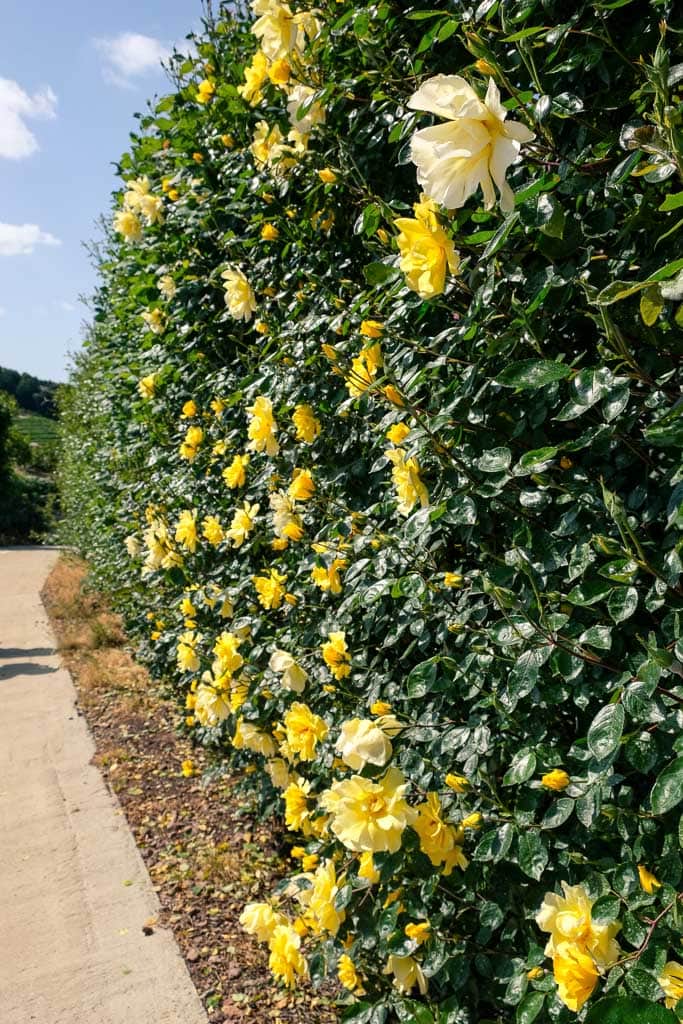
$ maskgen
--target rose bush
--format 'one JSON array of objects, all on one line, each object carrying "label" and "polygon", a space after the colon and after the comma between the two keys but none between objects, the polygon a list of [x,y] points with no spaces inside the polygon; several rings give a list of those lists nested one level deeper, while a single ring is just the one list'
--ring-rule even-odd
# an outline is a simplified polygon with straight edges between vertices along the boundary
[{"label": "rose bush", "polygon": [[671,1021],[683,1010],[680,960],[683,647],[680,639],[683,494],[679,384],[683,263],[680,257],[682,70],[665,0],[621,0],[568,7],[557,0],[429,4],[253,1],[249,8],[209,19],[191,57],[171,60],[174,90],[150,107],[120,164],[122,182],[109,233],[96,249],[101,275],[90,336],[64,399],[66,533],[90,559],[96,581],[114,595],[142,657],[179,703],[185,730],[214,754],[216,770],[238,768],[294,834],[296,869],[270,901],[245,908],[242,925],[270,947],[270,968],[286,984],[338,974],[348,1021],[488,1022]]}]

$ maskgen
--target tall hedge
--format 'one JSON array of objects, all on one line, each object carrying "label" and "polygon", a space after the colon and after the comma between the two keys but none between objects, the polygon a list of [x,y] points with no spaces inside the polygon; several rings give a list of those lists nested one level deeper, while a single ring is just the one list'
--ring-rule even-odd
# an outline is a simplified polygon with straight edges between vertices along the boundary
[{"label": "tall hedge", "polygon": [[665,0],[372,3],[254,0],[249,9],[209,18],[191,57],[172,60],[173,91],[150,107],[122,160],[109,235],[102,241],[92,334],[73,374],[65,417],[67,449],[62,470],[70,531],[125,614],[141,656],[176,697],[186,730],[221,763],[236,765],[291,828],[296,861],[291,880],[270,901],[245,908],[244,928],[269,944],[271,969],[285,984],[339,974],[347,1021],[458,1024],[576,1020],[662,1024],[683,1011],[680,894],[683,790],[681,576],[683,406],[680,401],[683,167],[680,36]]}]

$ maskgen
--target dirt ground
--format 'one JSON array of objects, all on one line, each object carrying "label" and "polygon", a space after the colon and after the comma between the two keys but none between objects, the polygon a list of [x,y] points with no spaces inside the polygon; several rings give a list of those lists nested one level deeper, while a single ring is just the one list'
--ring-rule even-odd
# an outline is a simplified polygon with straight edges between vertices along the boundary
[{"label": "dirt ground", "polygon": [[[267,964],[267,950],[244,933],[237,920],[246,902],[265,899],[286,869],[286,849],[283,833],[272,820],[259,821],[248,798],[237,792],[237,780],[225,777],[214,783],[202,782],[203,756],[174,731],[174,709],[162,700],[145,670],[127,652],[120,621],[108,608],[102,597],[86,588],[86,566],[71,555],[62,556],[48,579],[43,596],[64,662],[72,674],[79,697],[79,712],[85,716],[97,748],[95,761],[121,805],[150,874],[162,908],[162,921],[149,920],[145,925],[152,930],[157,923],[172,928],[209,1019],[217,1024],[241,1019],[286,1024],[333,1024],[339,1020],[332,994],[317,992],[308,986],[289,992],[273,982]],[[185,778],[181,765],[191,759],[199,774]]]}]

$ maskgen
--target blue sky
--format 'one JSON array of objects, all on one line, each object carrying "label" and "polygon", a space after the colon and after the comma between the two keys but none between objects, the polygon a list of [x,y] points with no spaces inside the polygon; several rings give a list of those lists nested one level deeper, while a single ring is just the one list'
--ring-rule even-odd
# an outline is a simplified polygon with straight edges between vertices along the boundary
[{"label": "blue sky", "polygon": [[83,243],[97,237],[97,219],[109,210],[110,194],[117,186],[112,165],[128,146],[128,133],[135,128],[134,111],[144,111],[148,97],[167,92],[167,82],[158,57],[201,24],[201,0],[119,0],[111,4],[98,0],[4,0],[0,44],[0,365],[54,380],[66,380],[69,353],[79,349],[87,310],[78,300],[92,291],[96,279]]}]

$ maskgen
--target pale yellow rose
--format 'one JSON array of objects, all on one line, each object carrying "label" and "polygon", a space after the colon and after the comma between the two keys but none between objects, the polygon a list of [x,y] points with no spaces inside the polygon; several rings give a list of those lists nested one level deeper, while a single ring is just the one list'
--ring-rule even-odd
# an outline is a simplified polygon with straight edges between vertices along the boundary
[{"label": "pale yellow rose", "polygon": [[415,132],[411,144],[411,158],[417,167],[418,182],[431,198],[450,210],[460,208],[481,186],[485,208],[492,208],[496,201],[494,183],[499,193],[501,209],[506,213],[514,209],[514,196],[505,176],[508,167],[518,160],[522,143],[530,142],[536,137],[524,124],[506,120],[508,111],[501,105],[499,90],[490,78],[485,100],[480,100],[473,88],[460,76],[438,75],[424,83],[407,103],[411,109],[429,112],[447,121]]},{"label": "pale yellow rose", "polygon": [[271,656],[269,664],[271,670],[281,675],[281,683],[287,689],[299,693],[303,692],[309,675],[296,661],[291,654],[283,650],[276,649]]},{"label": "pale yellow rose", "polygon": [[238,267],[229,267],[220,274],[224,281],[225,301],[231,316],[238,320],[249,321],[257,308],[255,296],[252,287],[243,272]]},{"label": "pale yellow rose", "polygon": [[345,764],[355,771],[360,772],[369,763],[376,766],[382,766],[388,762],[392,755],[392,744],[386,735],[373,721],[364,719],[354,718],[343,723],[340,734],[335,747]]},{"label": "pale yellow rose", "polygon": [[421,994],[425,995],[428,987],[426,978],[418,962],[412,956],[399,956],[391,954],[382,973],[394,975],[394,985],[402,994],[407,994],[417,985]]}]

